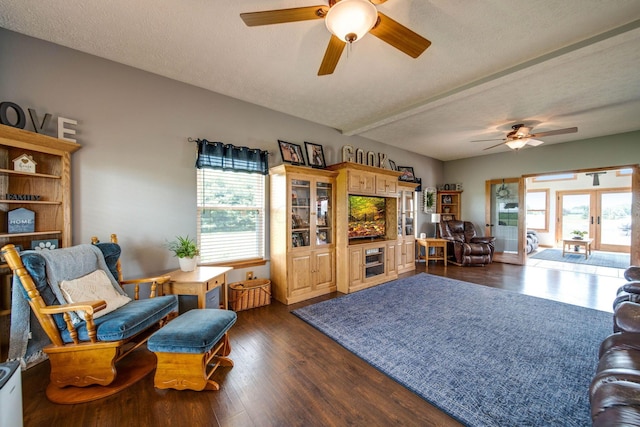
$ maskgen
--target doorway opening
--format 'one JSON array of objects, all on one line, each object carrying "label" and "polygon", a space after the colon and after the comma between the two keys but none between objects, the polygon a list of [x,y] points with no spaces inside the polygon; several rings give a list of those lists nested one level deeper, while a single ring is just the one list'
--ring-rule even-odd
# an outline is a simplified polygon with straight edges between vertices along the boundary
[{"label": "doorway opening", "polygon": [[538,247],[527,254],[527,265],[621,277],[624,270],[630,263],[632,220],[632,178],[633,168],[628,168],[572,172],[526,177],[526,229],[536,235],[538,240]]}]

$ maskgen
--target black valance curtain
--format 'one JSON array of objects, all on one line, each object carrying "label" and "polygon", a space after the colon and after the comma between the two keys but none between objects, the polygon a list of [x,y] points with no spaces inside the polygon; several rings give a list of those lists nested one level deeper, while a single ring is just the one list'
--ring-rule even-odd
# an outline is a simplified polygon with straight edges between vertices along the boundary
[{"label": "black valance curtain", "polygon": [[224,144],[220,142],[212,142],[202,139],[196,140],[198,147],[198,155],[196,163],[196,168],[208,168],[229,171],[236,171],[252,173],[268,174],[268,152],[257,149],[252,149],[245,147],[237,147],[231,144]]}]

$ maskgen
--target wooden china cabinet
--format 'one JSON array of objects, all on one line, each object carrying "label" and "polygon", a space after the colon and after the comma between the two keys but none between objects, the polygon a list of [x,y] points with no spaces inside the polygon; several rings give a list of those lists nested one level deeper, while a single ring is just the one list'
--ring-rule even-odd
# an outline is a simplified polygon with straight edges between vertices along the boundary
[{"label": "wooden china cabinet", "polygon": [[271,279],[274,298],[285,304],[291,304],[336,291],[335,228],[335,180],[336,172],[284,164],[270,169],[270,238]]}]

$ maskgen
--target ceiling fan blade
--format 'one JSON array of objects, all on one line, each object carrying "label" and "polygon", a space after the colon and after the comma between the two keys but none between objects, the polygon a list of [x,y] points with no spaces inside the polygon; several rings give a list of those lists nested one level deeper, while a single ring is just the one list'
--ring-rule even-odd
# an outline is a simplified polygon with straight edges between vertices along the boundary
[{"label": "ceiling fan blade", "polygon": [[318,72],[318,76],[332,74],[336,67],[342,53],[346,45],[347,44],[334,35],[332,35],[326,50],[321,64]]},{"label": "ceiling fan blade", "polygon": [[385,3],[388,0],[369,0],[372,4],[377,5]]},{"label": "ceiling fan blade", "polygon": [[535,133],[535,134],[530,135],[530,137],[540,137],[556,135],[572,133],[576,133],[579,129],[576,127],[571,127],[573,128],[568,128],[555,130],[546,132]]},{"label": "ceiling fan blade", "polygon": [[505,144],[506,143],[502,142],[500,143],[483,149],[483,151],[495,148]]},{"label": "ceiling fan blade", "polygon": [[473,140],[469,142],[479,142],[496,141],[506,141],[506,139],[502,138],[495,138],[493,139],[489,139],[477,140]]},{"label": "ceiling fan blade", "polygon": [[540,140],[534,139],[530,139],[527,141],[527,145],[534,146],[538,146],[544,143],[545,142]]},{"label": "ceiling fan blade", "polygon": [[241,13],[240,16],[247,26],[257,26],[293,22],[325,18],[324,17],[329,10],[328,6],[321,5],[317,6],[314,6],[284,9],[255,12]]},{"label": "ceiling fan blade", "polygon": [[399,50],[414,58],[419,56],[431,45],[430,41],[390,18],[378,11],[378,22],[370,31],[370,33]]}]

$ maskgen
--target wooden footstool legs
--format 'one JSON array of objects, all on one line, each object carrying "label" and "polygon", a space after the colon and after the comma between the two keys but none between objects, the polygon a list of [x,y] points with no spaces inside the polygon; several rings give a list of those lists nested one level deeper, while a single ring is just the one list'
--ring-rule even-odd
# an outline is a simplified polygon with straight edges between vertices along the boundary
[{"label": "wooden footstool legs", "polygon": [[223,339],[208,352],[204,354],[176,353],[156,352],[158,362],[154,379],[154,387],[161,389],[171,388],[179,390],[189,389],[198,391],[207,390],[220,390],[218,383],[210,379],[212,375],[219,366],[228,367],[233,367],[233,361],[226,356],[230,351],[227,332],[225,333]]},{"label": "wooden footstool legs", "polygon": [[185,313],[162,328],[151,337],[148,342],[148,348],[157,355],[157,365],[154,380],[155,387],[162,389],[171,388],[179,390],[189,389],[198,391],[205,390],[219,390],[219,384],[210,379],[213,373],[219,366],[233,367],[233,362],[228,356],[231,350],[228,337],[228,331],[237,319],[236,313],[232,311],[216,309],[196,309]]}]

